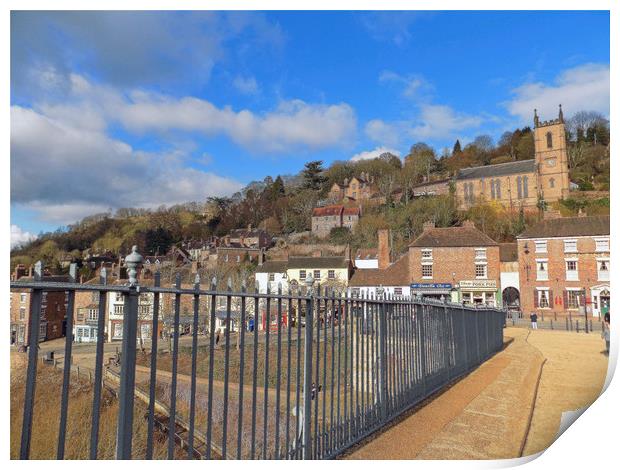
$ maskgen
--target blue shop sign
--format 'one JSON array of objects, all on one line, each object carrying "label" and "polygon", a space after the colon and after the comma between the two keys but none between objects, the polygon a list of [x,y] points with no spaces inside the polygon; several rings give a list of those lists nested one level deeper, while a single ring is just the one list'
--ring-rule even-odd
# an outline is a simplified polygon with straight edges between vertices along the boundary
[{"label": "blue shop sign", "polygon": [[450,289],[452,288],[452,284],[450,283],[412,283],[410,286],[411,289]]}]

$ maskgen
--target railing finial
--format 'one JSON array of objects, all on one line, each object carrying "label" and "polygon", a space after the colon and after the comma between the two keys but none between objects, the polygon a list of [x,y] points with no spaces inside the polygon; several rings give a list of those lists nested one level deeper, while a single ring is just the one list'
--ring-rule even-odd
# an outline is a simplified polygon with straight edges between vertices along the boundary
[{"label": "railing finial", "polygon": [[132,251],[125,259],[125,263],[127,268],[127,272],[129,277],[129,283],[132,287],[137,284],[137,268],[139,268],[142,263],[143,259],[142,255],[139,254],[137,250],[137,245],[132,246]]}]

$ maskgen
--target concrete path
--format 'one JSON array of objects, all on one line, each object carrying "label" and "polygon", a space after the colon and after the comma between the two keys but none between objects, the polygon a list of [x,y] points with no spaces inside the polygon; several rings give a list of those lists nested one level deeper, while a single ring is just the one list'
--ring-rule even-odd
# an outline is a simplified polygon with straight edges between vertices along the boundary
[{"label": "concrete path", "polygon": [[[524,456],[545,448],[553,442],[558,428],[562,411],[571,410],[590,404],[600,392],[606,371],[606,357],[600,354],[602,342],[599,335],[589,335],[566,332],[535,331],[528,337],[529,330],[507,327],[504,335],[513,341],[503,350],[470,374],[402,421],[360,446],[346,458],[353,459],[497,459],[518,457],[525,446]],[[536,394],[539,375],[541,380],[537,399]],[[535,400],[532,422],[528,428]]]}]

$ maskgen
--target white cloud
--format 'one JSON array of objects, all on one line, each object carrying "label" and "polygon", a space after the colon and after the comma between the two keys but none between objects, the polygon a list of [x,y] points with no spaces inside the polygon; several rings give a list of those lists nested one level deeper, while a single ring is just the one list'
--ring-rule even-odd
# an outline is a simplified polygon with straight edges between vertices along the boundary
[{"label": "white cloud", "polygon": [[11,201],[38,212],[41,219],[49,222],[66,224],[92,213],[120,207],[153,207],[195,200],[202,200],[209,195],[220,196],[230,194],[243,186],[234,180],[183,166],[184,155],[176,153],[152,153],[137,151],[124,142],[109,137],[101,131],[76,126],[73,121],[47,116],[36,111],[18,106],[11,106]]},{"label": "white cloud", "polygon": [[537,109],[540,117],[544,120],[555,118],[558,112],[558,105],[562,104],[565,114],[569,116],[579,111],[597,111],[608,116],[610,107],[610,75],[609,64],[585,64],[563,71],[550,85],[542,82],[531,82],[525,83],[512,91],[514,98],[505,104],[510,114],[517,116],[524,120],[530,121],[533,117],[533,110]]},{"label": "white cloud", "polygon": [[400,137],[401,131],[398,124],[388,123],[379,119],[375,119],[368,122],[365,127],[365,134],[372,140],[380,144],[390,146],[397,146],[400,141]]},{"label": "white cloud", "polygon": [[400,157],[400,152],[391,148],[382,146],[368,151],[363,151],[354,155],[350,160],[353,161],[358,161],[368,159],[373,159],[378,157],[382,154],[388,152],[393,154],[396,156]]},{"label": "white cloud", "polygon": [[12,249],[21,245],[29,242],[37,238],[36,235],[30,233],[21,229],[18,225],[12,224],[11,227],[11,249]]},{"label": "white cloud", "polygon": [[247,77],[237,76],[233,81],[233,86],[239,91],[244,94],[249,95],[253,95],[258,93],[259,89],[258,83],[254,77]]},{"label": "white cloud", "polygon": [[113,122],[119,123],[130,132],[140,134],[148,133],[197,132],[207,136],[223,135],[252,152],[287,152],[301,148],[314,150],[332,147],[345,147],[351,143],[356,132],[357,124],[354,110],[347,103],[329,104],[313,104],[298,100],[283,101],[274,109],[260,114],[246,109],[234,110],[230,106],[218,107],[209,101],[189,96],[179,98],[137,90],[122,94],[113,88],[89,83],[83,76],[71,75],[70,97],[61,104],[40,104],[35,108],[42,113],[78,127],[93,130],[102,130]]},{"label": "white cloud", "polygon": [[407,131],[411,137],[418,139],[430,139],[451,137],[456,133],[463,130],[480,126],[483,120],[479,117],[457,112],[447,105],[432,105],[422,105],[420,109],[420,115],[413,127]]}]

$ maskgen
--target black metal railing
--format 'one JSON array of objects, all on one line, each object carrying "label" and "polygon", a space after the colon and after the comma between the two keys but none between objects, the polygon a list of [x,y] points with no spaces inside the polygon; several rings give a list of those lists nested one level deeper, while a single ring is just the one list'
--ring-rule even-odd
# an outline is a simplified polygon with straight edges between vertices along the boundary
[{"label": "black metal railing", "polygon": [[[76,283],[74,266],[70,283],[44,282],[39,264],[33,281],[11,281],[11,289],[31,289],[30,345],[38,344],[42,292],[68,291],[67,323],[56,457],[62,459],[72,442],[66,440],[73,343],[71,339],[76,292],[99,292],[97,344],[94,353],[94,376],[90,422],[82,423],[90,432],[89,458],[99,457],[103,385],[114,390],[117,403],[116,458],[154,458],[154,447],[167,439],[167,449],[158,456],[198,458],[253,459],[322,459],[335,457],[455,379],[467,373],[503,347],[504,310],[391,296],[352,297],[319,287],[304,286],[296,290],[260,293],[256,289],[218,290],[215,278],[205,290],[197,278],[192,288],[182,288],[179,276],[173,287],[161,287],[158,273],[151,286],[106,284],[105,276],[98,285]],[[30,445],[37,423],[33,405],[37,380],[38,348],[29,346],[19,457],[25,459],[31,458]],[[113,292],[125,296],[120,358],[105,365],[105,341],[107,296]],[[138,297],[148,293],[152,302],[152,338],[138,352]],[[192,299],[193,317],[189,337],[180,335],[181,303],[184,298]],[[135,411],[140,404],[145,410],[146,434],[135,434],[136,422],[143,418]],[[168,350],[162,338],[166,332],[170,337]],[[93,348],[93,344],[79,344],[74,348]]]}]

